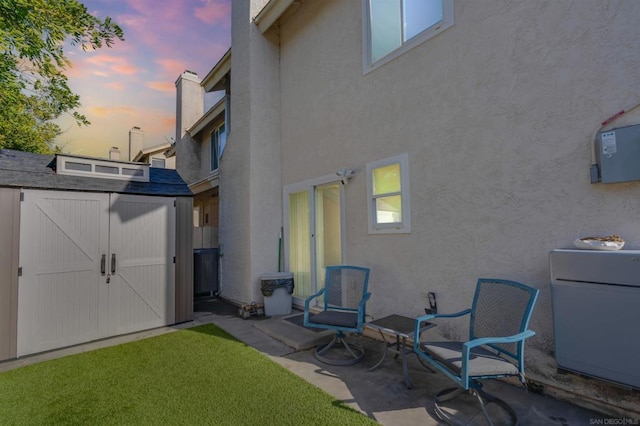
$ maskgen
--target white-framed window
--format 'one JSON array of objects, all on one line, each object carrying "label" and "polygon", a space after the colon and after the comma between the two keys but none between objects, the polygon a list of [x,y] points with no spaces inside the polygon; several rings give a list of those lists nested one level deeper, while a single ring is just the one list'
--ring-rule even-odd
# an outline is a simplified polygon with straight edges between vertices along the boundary
[{"label": "white-framed window", "polygon": [[87,176],[112,179],[131,180],[149,182],[149,165],[140,163],[122,162],[115,160],[100,159],[62,154],[56,154],[56,174]]},{"label": "white-framed window", "polygon": [[369,233],[411,233],[408,154],[404,153],[399,155],[366,164],[368,200],[368,213]]},{"label": "white-framed window", "polygon": [[363,65],[365,73],[374,69],[392,60],[450,27],[454,24],[453,0],[363,0],[363,26],[364,56]]},{"label": "white-framed window", "polygon": [[199,206],[194,206],[193,211],[193,227],[200,227],[200,217],[201,207]]},{"label": "white-framed window", "polygon": [[166,168],[166,163],[165,159],[152,157],[151,162],[151,167],[158,168]]},{"label": "white-framed window", "polygon": [[211,171],[216,171],[219,167],[219,162],[221,150],[224,147],[226,140],[225,124],[223,123],[219,126],[211,133],[210,144]]}]

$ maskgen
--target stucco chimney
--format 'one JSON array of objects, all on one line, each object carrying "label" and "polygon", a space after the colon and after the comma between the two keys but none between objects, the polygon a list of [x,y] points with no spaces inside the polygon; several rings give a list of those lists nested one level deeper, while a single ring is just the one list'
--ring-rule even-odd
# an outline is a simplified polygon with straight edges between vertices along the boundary
[{"label": "stucco chimney", "polygon": [[109,152],[109,159],[114,160],[120,160],[120,152],[118,147],[112,147]]},{"label": "stucco chimney", "polygon": [[128,160],[133,162],[133,158],[143,149],[144,137],[144,131],[139,127],[135,126],[130,129],[129,134],[129,156]]},{"label": "stucco chimney", "polygon": [[177,91],[176,102],[176,141],[180,141],[185,134],[187,129],[193,125],[197,120],[201,118],[204,112],[204,90],[201,85],[201,80],[195,72],[186,70],[179,77],[175,83]]},{"label": "stucco chimney", "polygon": [[185,132],[198,121],[204,114],[204,90],[201,85],[201,81],[197,74],[191,71],[184,71],[178,78],[176,82],[176,134],[175,138],[176,164],[176,169],[180,175],[186,182],[190,183],[198,179],[200,167],[200,145]]}]

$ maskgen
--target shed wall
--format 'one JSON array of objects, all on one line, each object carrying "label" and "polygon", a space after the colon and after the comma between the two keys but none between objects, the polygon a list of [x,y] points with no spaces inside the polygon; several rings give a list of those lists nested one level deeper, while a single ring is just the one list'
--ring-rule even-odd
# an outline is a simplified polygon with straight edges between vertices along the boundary
[{"label": "shed wall", "polygon": [[19,250],[20,208],[20,189],[0,188],[0,233],[0,281],[0,360],[12,358],[16,356],[17,311],[18,281],[17,271],[19,266],[18,258]]},{"label": "shed wall", "polygon": [[175,322],[178,323],[193,320],[193,207],[193,199],[190,197],[178,197],[176,200],[176,270],[175,289],[176,293],[175,302]]}]

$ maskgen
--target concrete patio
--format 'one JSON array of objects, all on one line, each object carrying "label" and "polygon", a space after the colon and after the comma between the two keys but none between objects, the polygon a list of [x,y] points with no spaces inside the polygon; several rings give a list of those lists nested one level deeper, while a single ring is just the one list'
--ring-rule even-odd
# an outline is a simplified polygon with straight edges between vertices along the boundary
[{"label": "concrete patio", "polygon": [[[373,371],[368,370],[381,358],[384,346],[380,341],[365,336],[355,336],[358,343],[365,347],[366,355],[361,363],[351,366],[334,366],[323,364],[315,359],[312,348],[319,341],[330,339],[329,333],[312,331],[286,320],[287,316],[275,317],[253,316],[247,320],[240,319],[236,306],[221,300],[211,299],[196,303],[196,312],[194,321],[182,324],[114,338],[0,363],[0,372],[41,361],[140,339],[202,324],[212,323],[222,328],[240,340],[267,355],[276,362],[304,379],[384,425],[441,425],[433,412],[433,396],[437,391],[451,386],[451,382],[440,373],[429,372],[419,363],[413,354],[408,357],[409,374],[413,385],[412,389],[406,389],[400,358],[389,356],[381,366]],[[547,396],[526,392],[521,388],[508,383],[489,383],[485,389],[511,404],[518,416],[521,425],[576,425],[605,424],[609,417]],[[470,419],[469,424],[476,425],[487,424],[476,401],[469,400],[469,404],[457,404],[466,411],[458,413],[452,412],[457,417]]]}]

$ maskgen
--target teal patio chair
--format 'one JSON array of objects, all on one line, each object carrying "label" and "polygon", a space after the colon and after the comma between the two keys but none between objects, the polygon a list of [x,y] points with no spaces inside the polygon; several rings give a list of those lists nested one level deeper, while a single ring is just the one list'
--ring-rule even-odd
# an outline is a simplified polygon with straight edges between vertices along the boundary
[{"label": "teal patio chair", "polygon": [[[451,419],[441,404],[454,398],[462,393],[467,392],[477,398],[487,420],[493,425],[486,408],[486,404],[493,403],[502,408],[510,418],[513,423],[517,424],[517,415],[508,404],[482,390],[481,380],[502,378],[516,375],[526,389],[524,373],[524,340],[536,334],[527,328],[539,291],[533,288],[517,282],[498,279],[478,279],[471,308],[454,314],[429,314],[416,318],[414,350],[419,357],[451,379],[458,386],[440,391],[435,396],[435,412],[441,420],[450,423]],[[420,330],[422,322],[436,318],[448,318],[459,317],[470,314],[469,340],[465,342],[420,342]]]},{"label": "teal patio chair", "polygon": [[[361,361],[364,356],[364,349],[358,345],[347,343],[347,333],[362,333],[366,315],[366,303],[370,296],[368,290],[369,268],[341,265],[343,266],[326,266],[325,284],[323,289],[305,299],[304,326],[322,329],[335,330],[335,335],[331,342],[318,346],[315,351],[316,358],[322,362],[333,365],[350,365]],[[311,307],[319,307],[321,311],[315,315],[309,311]],[[311,302],[322,296],[316,304],[312,306]]]}]

